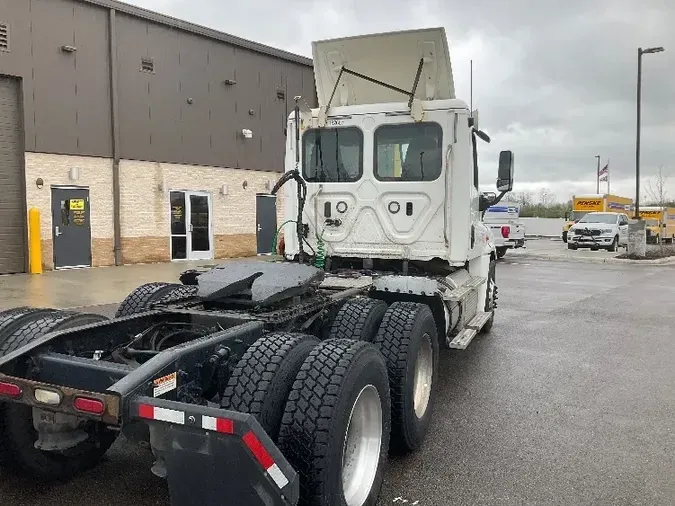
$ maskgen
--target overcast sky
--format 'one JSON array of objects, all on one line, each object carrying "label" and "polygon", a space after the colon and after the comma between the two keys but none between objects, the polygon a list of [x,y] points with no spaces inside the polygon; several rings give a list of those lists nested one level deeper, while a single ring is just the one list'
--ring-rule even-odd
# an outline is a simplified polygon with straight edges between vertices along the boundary
[{"label": "overcast sky", "polygon": [[675,197],[675,2],[671,0],[508,0],[343,0],[339,2],[304,0],[248,0],[240,2],[217,0],[127,0],[136,5],[310,57],[312,40],[384,31],[444,26],[449,40],[457,96],[469,102],[470,60],[474,59],[474,107],[480,111],[480,126],[492,136],[492,144],[481,146],[481,178],[488,190],[495,186],[497,152],[502,149],[512,149],[516,156],[516,191],[540,192],[546,187],[561,200],[576,192],[595,192],[596,154],[601,155],[603,165],[609,160],[612,193],[634,197],[635,189],[636,75],[638,47],[665,46],[666,52],[643,56],[642,173],[652,180],[659,164],[669,179],[669,197]]}]

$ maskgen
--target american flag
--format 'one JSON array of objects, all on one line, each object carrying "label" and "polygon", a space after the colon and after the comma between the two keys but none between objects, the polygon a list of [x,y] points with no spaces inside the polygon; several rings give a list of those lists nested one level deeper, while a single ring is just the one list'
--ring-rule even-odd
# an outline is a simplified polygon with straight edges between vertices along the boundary
[{"label": "american flag", "polygon": [[608,163],[599,171],[598,176],[599,181],[607,181],[609,174],[608,165],[610,164]]}]

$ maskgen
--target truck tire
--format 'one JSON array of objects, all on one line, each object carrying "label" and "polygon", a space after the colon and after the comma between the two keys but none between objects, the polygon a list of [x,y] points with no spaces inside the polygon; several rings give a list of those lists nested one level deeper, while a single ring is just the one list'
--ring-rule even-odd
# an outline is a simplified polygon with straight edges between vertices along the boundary
[{"label": "truck tire", "polygon": [[0,312],[0,344],[19,327],[27,321],[38,318],[43,315],[55,312],[55,309],[42,309],[26,307],[19,307]]},{"label": "truck tire", "polygon": [[439,351],[437,329],[431,309],[425,304],[409,302],[395,302],[387,310],[374,342],[380,349],[387,364],[392,406],[392,429],[390,449],[393,453],[403,454],[418,449],[422,444],[431,420],[436,392],[435,385],[437,378]]},{"label": "truck tire", "polygon": [[578,249],[577,245],[569,243],[568,242],[567,247],[570,250],[576,250]]},{"label": "truck tire", "polygon": [[375,506],[382,483],[386,464],[390,427],[390,397],[385,360],[371,343],[344,339],[327,339],[313,349],[298,373],[286,405],[277,446],[300,476],[300,506]]},{"label": "truck tire", "polygon": [[504,257],[507,252],[507,249],[509,248],[503,247],[498,247],[497,249],[496,247],[497,258],[501,259],[502,258]]},{"label": "truck tire", "polygon": [[298,372],[310,352],[320,342],[313,335],[277,333],[265,336],[254,343],[244,354],[235,367],[229,380],[221,401],[221,407],[250,414],[255,417],[270,437],[276,442],[286,402]]},{"label": "truck tire", "polygon": [[487,289],[484,311],[493,313],[492,314],[489,319],[484,325],[481,330],[481,332],[487,333],[491,331],[494,323],[494,312],[496,308],[498,295],[497,295],[496,272],[496,264],[495,260],[491,260],[489,266],[489,270],[486,291]]},{"label": "truck tire", "polygon": [[617,236],[615,236],[612,243],[607,249],[611,252],[616,252],[618,251],[619,241],[619,237]]},{"label": "truck tire", "polygon": [[372,342],[376,334],[388,306],[384,301],[363,297],[359,297],[347,301],[340,309],[331,327],[329,334],[329,338],[340,338]]},{"label": "truck tire", "polygon": [[134,290],[122,301],[115,315],[116,318],[137,314],[149,309],[151,305],[160,302],[172,302],[193,296],[199,287],[192,285],[187,285],[159,282],[155,282],[142,285]]},{"label": "truck tire", "polygon": [[[0,463],[9,471],[26,474],[36,478],[48,481],[67,479],[96,465],[116,439],[117,432],[108,430],[103,423],[87,422],[87,431],[91,436],[73,448],[59,452],[49,452],[36,449],[33,444],[39,436],[33,425],[33,415],[31,406],[15,403],[0,403]],[[51,314],[44,314],[40,317],[26,322],[0,344],[0,356],[13,352],[50,332],[108,320],[100,315],[56,311]]]}]

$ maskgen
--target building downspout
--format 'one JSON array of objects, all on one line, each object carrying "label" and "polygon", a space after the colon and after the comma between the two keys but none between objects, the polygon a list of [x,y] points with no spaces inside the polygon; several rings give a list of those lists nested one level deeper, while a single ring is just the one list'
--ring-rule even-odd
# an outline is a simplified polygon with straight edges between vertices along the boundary
[{"label": "building downspout", "polygon": [[113,247],[115,266],[123,266],[121,246],[121,208],[120,173],[120,155],[119,150],[120,144],[118,88],[117,57],[116,14],[116,9],[110,9],[109,16],[109,48],[111,112],[112,147],[113,159],[112,173],[113,185],[113,226],[114,230]]}]

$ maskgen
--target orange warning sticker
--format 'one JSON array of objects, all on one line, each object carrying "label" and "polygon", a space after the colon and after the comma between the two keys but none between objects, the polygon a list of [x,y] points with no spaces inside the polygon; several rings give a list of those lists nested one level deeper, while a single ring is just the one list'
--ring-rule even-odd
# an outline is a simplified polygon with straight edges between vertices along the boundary
[{"label": "orange warning sticker", "polygon": [[160,378],[153,380],[153,397],[159,397],[167,393],[176,389],[177,385],[177,376],[176,372],[170,374]]}]

